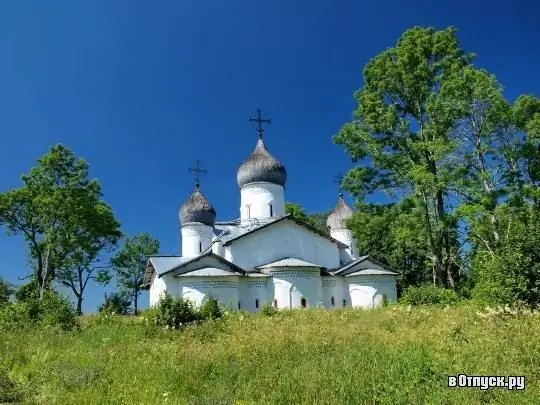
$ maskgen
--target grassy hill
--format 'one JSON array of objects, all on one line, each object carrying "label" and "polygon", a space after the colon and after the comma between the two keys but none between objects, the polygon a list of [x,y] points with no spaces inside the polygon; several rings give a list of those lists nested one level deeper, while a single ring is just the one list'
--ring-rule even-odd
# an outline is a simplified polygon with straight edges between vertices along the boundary
[{"label": "grassy hill", "polygon": [[[0,390],[17,392],[22,403],[55,405],[60,404],[115,404],[381,404],[537,404],[540,397],[540,316],[478,313],[474,308],[462,307],[447,309],[390,307],[372,311],[347,310],[339,311],[310,310],[282,312],[274,316],[231,314],[226,319],[189,327],[183,331],[161,331],[147,324],[144,317],[86,317],[81,320],[82,328],[77,332],[32,329],[0,333]],[[469,388],[447,388],[447,376],[461,373],[491,375],[526,375],[526,389],[519,392],[495,387],[485,391]]]}]

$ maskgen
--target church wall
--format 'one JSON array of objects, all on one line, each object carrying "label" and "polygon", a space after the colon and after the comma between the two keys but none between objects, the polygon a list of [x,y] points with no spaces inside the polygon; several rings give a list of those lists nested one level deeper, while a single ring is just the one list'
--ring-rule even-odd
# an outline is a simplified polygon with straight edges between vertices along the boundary
[{"label": "church wall", "polygon": [[243,220],[251,218],[267,219],[271,217],[278,217],[285,214],[285,207],[284,188],[279,185],[263,182],[254,182],[246,185],[240,189],[241,197],[240,216]]},{"label": "church wall", "polygon": [[194,257],[199,255],[203,251],[209,247],[211,243],[213,235],[213,228],[204,224],[196,223],[182,225],[181,232],[181,248],[182,256],[187,257]]},{"label": "church wall", "polygon": [[150,306],[156,306],[161,296],[166,290],[167,287],[165,281],[161,278],[154,276],[150,286],[149,292]]},{"label": "church wall", "polygon": [[268,277],[245,277],[240,284],[239,289],[239,293],[241,305],[241,309],[253,312],[259,312],[265,304],[272,304],[272,300],[273,294],[271,294],[270,289],[271,279]]},{"label": "church wall", "polygon": [[178,291],[183,298],[191,300],[195,305],[199,306],[203,303],[205,298],[212,296],[218,300],[222,305],[236,309],[239,301],[239,277],[235,276],[216,276],[214,277],[183,277],[178,279]]},{"label": "church wall", "polygon": [[228,246],[225,255],[226,259],[233,262],[248,271],[258,266],[288,257],[298,258],[330,269],[338,268],[340,264],[338,246],[330,241],[289,220],[285,220],[242,238]]},{"label": "church wall", "polygon": [[[343,294],[342,292],[343,286],[342,279],[337,277],[321,277],[322,285],[322,295],[323,305],[327,308],[333,309],[337,309],[342,307],[342,298]],[[334,299],[334,305],[332,305],[332,296]]]},{"label": "church wall", "polygon": [[383,293],[387,297],[389,302],[393,302],[397,300],[395,278],[394,276],[372,275],[374,276],[353,276],[346,279],[347,288],[350,296],[351,302],[354,307],[369,308],[377,307],[382,305],[383,297]]},{"label": "church wall", "polygon": [[299,267],[295,268],[290,267],[286,268],[279,268],[269,269],[273,278],[274,290],[274,298],[277,302],[278,308],[302,308],[301,301],[303,297],[306,301],[306,307],[312,307],[323,304],[322,290],[320,273],[320,269],[304,268]]}]

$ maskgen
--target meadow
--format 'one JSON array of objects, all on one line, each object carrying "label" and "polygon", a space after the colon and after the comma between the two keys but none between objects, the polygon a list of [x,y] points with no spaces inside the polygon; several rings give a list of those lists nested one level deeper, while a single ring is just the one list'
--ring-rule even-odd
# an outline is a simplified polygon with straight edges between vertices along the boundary
[{"label": "meadow", "polygon": [[[31,328],[0,332],[0,401],[24,404],[114,405],[129,404],[410,404],[537,404],[540,397],[540,316],[534,313],[516,314],[486,310],[462,305],[452,308],[392,306],[371,311],[353,310],[328,311],[320,309],[287,311],[271,316],[230,313],[223,319],[187,327],[182,330],[163,330],[151,325],[146,316],[126,317],[111,315],[81,317],[79,330],[69,332],[48,328]],[[527,388],[523,391],[494,388],[487,390],[447,387],[447,376],[462,373],[488,375],[525,375]]]}]

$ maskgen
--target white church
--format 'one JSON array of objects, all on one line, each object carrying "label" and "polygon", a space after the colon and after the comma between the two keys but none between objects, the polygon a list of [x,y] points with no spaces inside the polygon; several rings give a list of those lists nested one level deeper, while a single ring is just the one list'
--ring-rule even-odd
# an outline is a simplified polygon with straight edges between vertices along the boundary
[{"label": "white church", "polygon": [[200,189],[198,182],[194,191],[180,209],[181,256],[153,256],[149,258],[143,286],[149,289],[150,306],[156,306],[165,290],[172,296],[181,296],[200,306],[210,295],[226,306],[254,312],[260,310],[266,304],[282,309],[322,306],[329,308],[355,307],[372,308],[381,305],[385,296],[389,303],[396,300],[396,273],[367,255],[360,255],[352,232],[346,225],[354,213],[340,194],[336,207],[327,218],[329,235],[285,213],[285,186],[287,175],[284,165],[268,152],[262,138],[261,120],[259,115],[259,139],[253,152],[240,166],[237,172],[237,181],[240,191],[240,218],[232,221],[216,221],[216,210]]}]

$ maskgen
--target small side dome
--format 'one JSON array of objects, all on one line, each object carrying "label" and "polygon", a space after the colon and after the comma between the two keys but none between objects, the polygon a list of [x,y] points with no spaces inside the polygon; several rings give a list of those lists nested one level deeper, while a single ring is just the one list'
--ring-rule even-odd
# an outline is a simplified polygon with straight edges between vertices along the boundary
[{"label": "small side dome", "polygon": [[261,138],[259,139],[254,151],[242,164],[238,170],[237,175],[237,182],[240,188],[247,184],[257,182],[267,182],[283,186],[286,184],[287,174],[284,165],[268,152]]},{"label": "small side dome", "polygon": [[347,221],[353,217],[354,211],[348,206],[343,198],[343,194],[340,194],[339,200],[336,208],[328,217],[326,222],[327,226],[331,231],[345,229],[347,229]]},{"label": "small side dome", "polygon": [[214,225],[216,217],[216,211],[208,199],[203,195],[198,187],[196,189],[186,202],[181,206],[179,218],[182,224],[192,223],[195,222],[204,224],[210,226]]}]

